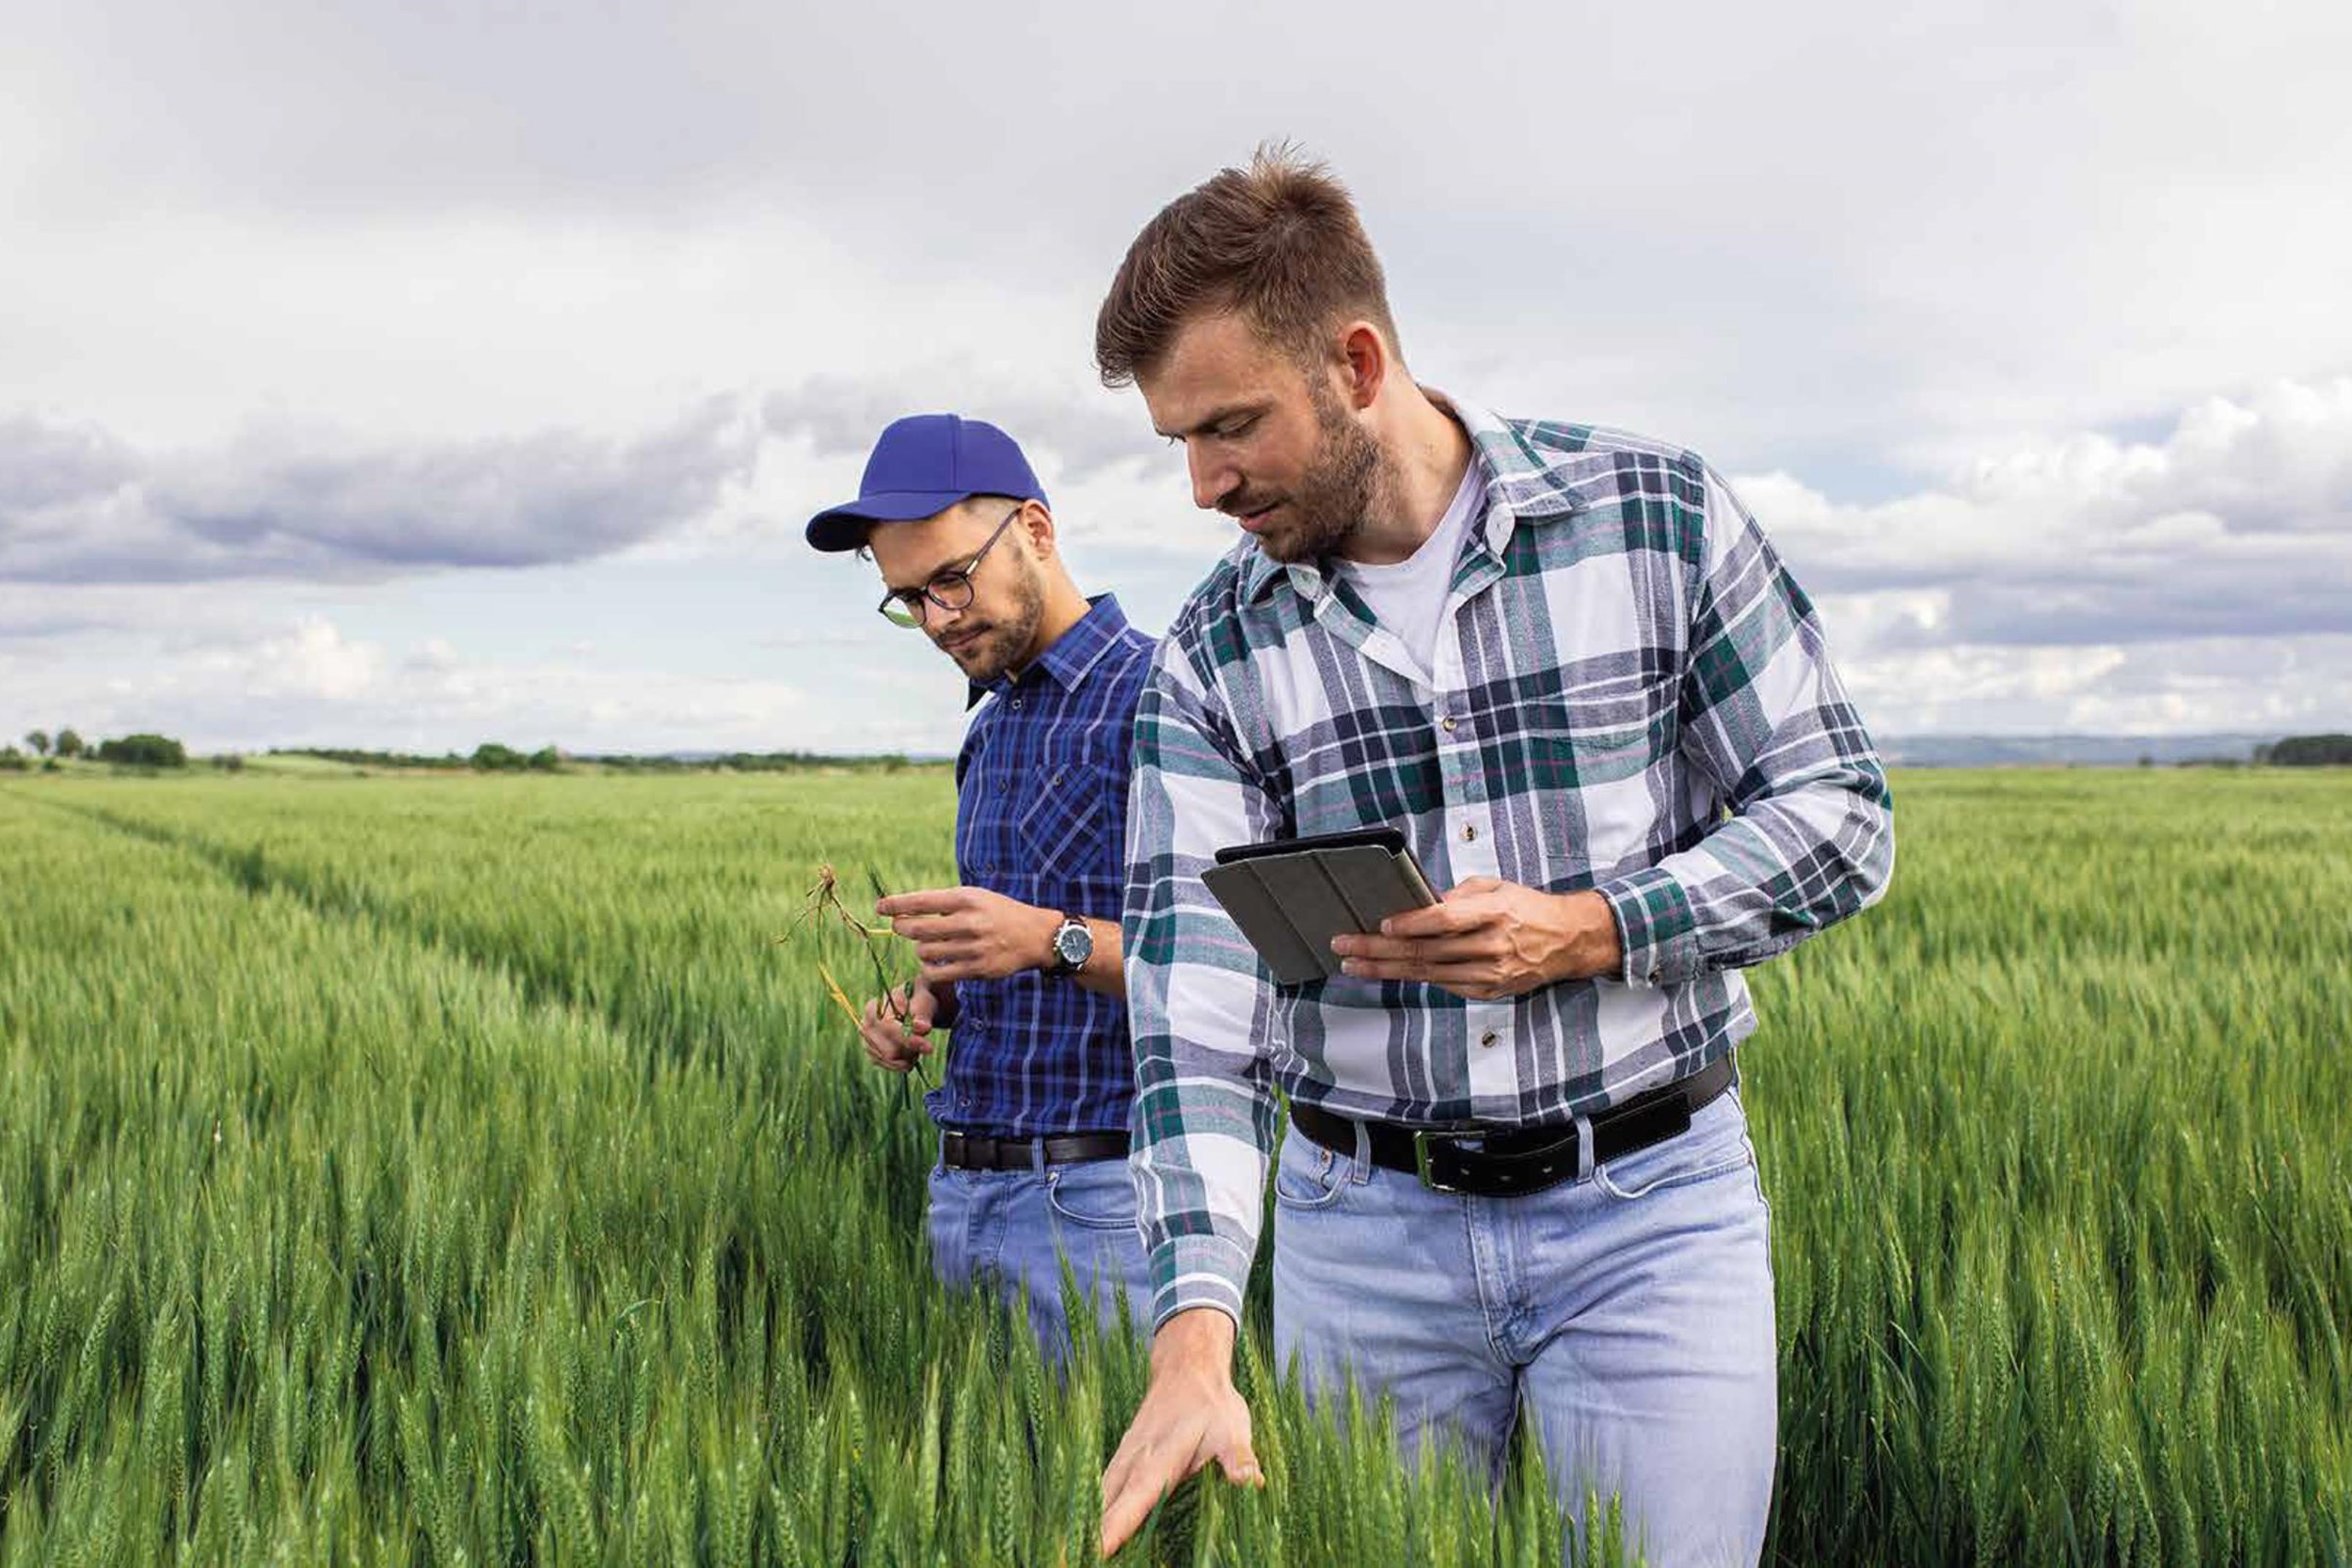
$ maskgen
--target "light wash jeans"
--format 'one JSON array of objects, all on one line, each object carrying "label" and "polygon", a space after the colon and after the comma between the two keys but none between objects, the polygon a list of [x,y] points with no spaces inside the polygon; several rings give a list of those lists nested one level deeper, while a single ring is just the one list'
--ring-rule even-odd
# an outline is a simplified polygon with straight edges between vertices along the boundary
[{"label": "light wash jeans", "polygon": [[1533,1419],[1548,1470],[1571,1518],[1581,1521],[1585,1490],[1622,1495],[1627,1540],[1655,1564],[1754,1563],[1761,1554],[1776,1458],[1776,1359],[1767,1210],[1736,1088],[1696,1113],[1690,1131],[1542,1193],[1514,1197],[1466,1197],[1431,1192],[1414,1177],[1327,1150],[1293,1130],[1277,1165],[1274,1264],[1275,1344],[1280,1363],[1296,1358],[1311,1402],[1342,1397],[1350,1366],[1368,1407],[1382,1392],[1393,1397],[1400,1443],[1409,1463],[1427,1436],[1452,1437],[1498,1481],[1509,1437],[1523,1410]]},{"label": "light wash jeans", "polygon": [[1135,1194],[1126,1160],[1111,1159],[1037,1167],[1025,1171],[976,1171],[935,1164],[930,1176],[929,1231],[936,1275],[950,1289],[989,1288],[1009,1305],[1026,1300],[1028,1319],[1050,1365],[1066,1361],[1071,1338],[1061,1293],[1062,1259],[1067,1257],[1081,1291],[1087,1293],[1106,1334],[1116,1332],[1120,1298],[1128,1301],[1132,1332],[1140,1338],[1151,1333],[1152,1293],[1136,1223]]}]

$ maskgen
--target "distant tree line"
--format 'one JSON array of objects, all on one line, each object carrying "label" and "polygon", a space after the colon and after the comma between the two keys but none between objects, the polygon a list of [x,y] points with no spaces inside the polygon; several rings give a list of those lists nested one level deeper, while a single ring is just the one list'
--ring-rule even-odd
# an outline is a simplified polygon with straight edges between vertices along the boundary
[{"label": "distant tree line", "polygon": [[[465,756],[453,751],[437,755],[352,748],[273,746],[266,754],[314,758],[360,768],[471,770],[483,772],[556,772],[573,760],[609,770],[655,773],[724,771],[764,773],[819,769],[896,772],[914,765],[904,753],[850,756],[802,751],[739,752],[702,757],[613,754],[570,757],[549,744],[529,753],[500,742],[485,742]],[[88,758],[118,767],[154,769],[185,768],[189,760],[184,745],[175,737],[144,733],[102,741],[93,749],[70,726],[53,733],[37,729],[23,736],[32,757],[11,745],[0,749],[0,771],[26,771],[38,757],[50,771],[58,768],[57,759]],[[223,771],[241,771],[244,758],[226,754],[210,759]]]},{"label": "distant tree line", "polygon": [[529,753],[500,742],[485,742],[469,754],[450,752],[439,755],[345,748],[307,747],[271,748],[269,755],[311,757],[353,767],[387,769],[470,769],[485,772],[556,771],[573,762],[615,771],[669,773],[707,771],[776,772],[821,768],[896,771],[912,765],[905,754],[849,756],[809,752],[734,752],[696,758],[628,754],[569,754],[549,744]]},{"label": "distant tree line", "polygon": [[[595,753],[569,758],[551,744],[527,753],[499,742],[485,742],[467,756],[453,751],[437,755],[346,748],[302,747],[271,749],[268,754],[311,757],[361,768],[453,770],[465,768],[483,772],[555,772],[573,761],[614,771],[662,773],[714,771],[784,772],[822,768],[894,772],[914,765],[904,753],[850,756],[798,751],[722,753],[704,757]],[[61,759],[89,758],[117,767],[155,769],[185,768],[189,760],[183,744],[176,738],[147,732],[102,741],[92,749],[72,726],[55,731],[30,730],[22,738],[30,754],[12,744],[0,748],[0,771],[23,772],[37,765],[56,772]],[[2255,766],[2293,767],[2352,766],[2352,733],[2290,736],[2254,749],[2250,759]],[[227,754],[211,759],[214,766],[229,772],[241,769],[243,758]],[[2195,766],[2245,766],[2225,758],[2196,759]],[[2140,766],[2153,766],[2153,756],[2141,756]]]},{"label": "distant tree line", "polygon": [[[85,754],[85,741],[74,729],[68,727],[58,731],[54,737],[45,730],[32,729],[24,737],[25,745],[37,756],[54,762],[55,758],[74,758]],[[10,768],[19,770],[30,766],[22,753],[12,745],[0,752],[0,758],[15,758],[13,764],[0,759],[0,768]]]},{"label": "distant tree line", "polygon": [[2256,764],[2283,767],[2352,766],[2352,734],[2325,734],[2288,737],[2270,745],[2257,748],[2253,756]]},{"label": "distant tree line", "polygon": [[[102,741],[92,752],[74,729],[63,728],[54,737],[46,731],[35,729],[23,737],[34,755],[44,759],[44,769],[56,770],[59,760],[87,756],[117,767],[149,768],[183,768],[189,761],[183,744],[178,739],[157,734],[142,733]],[[23,752],[11,745],[0,749],[0,769],[21,771],[32,766]]]},{"label": "distant tree line", "polygon": [[556,747],[549,745],[527,754],[501,743],[485,743],[476,748],[469,760],[471,768],[481,771],[536,771],[550,772],[558,770],[563,760]]},{"label": "distant tree line", "polygon": [[122,767],[162,768],[180,768],[186,767],[187,757],[183,744],[176,738],[143,733],[101,742],[96,752],[98,761]]},{"label": "distant tree line", "polygon": [[359,768],[459,768],[468,766],[466,758],[454,752],[438,756],[356,749],[297,747],[294,748],[271,748],[268,754],[316,758]]},{"label": "distant tree line", "polygon": [[782,772],[823,768],[895,772],[910,766],[910,759],[900,752],[879,755],[840,755],[803,752],[778,752],[762,753],[732,752],[699,759],[664,756],[612,755],[581,756],[579,760],[614,770],[651,772],[734,771],[742,772]]}]

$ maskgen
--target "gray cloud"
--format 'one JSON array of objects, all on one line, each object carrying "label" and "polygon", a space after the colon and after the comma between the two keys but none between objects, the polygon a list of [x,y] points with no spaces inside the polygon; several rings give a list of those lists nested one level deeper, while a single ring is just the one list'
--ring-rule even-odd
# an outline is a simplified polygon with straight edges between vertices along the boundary
[{"label": "gray cloud", "polygon": [[[2013,17],[1836,0],[1791,20],[1772,8],[1358,4],[1140,9],[1047,0],[1020,13],[891,0],[866,8],[700,0],[647,8],[125,0],[14,16],[0,61],[0,197],[16,221],[0,262],[0,383],[48,416],[0,419],[0,657],[75,643],[42,679],[81,680],[91,657],[57,586],[113,582],[231,619],[290,583],[406,580],[349,594],[415,622],[400,647],[456,629],[476,601],[528,617],[527,584],[498,578],[457,611],[424,589],[423,568],[575,561],[641,541],[800,570],[795,524],[898,413],[961,406],[1003,421],[1040,459],[1068,533],[1132,585],[1223,547],[1226,526],[1196,515],[1135,404],[1091,387],[1087,329],[1114,263],[1152,210],[1266,135],[1296,135],[1350,181],[1383,255],[1414,372],[1505,413],[1612,422],[1694,445],[1730,473],[1799,475],[1741,489],[1890,692],[1952,678],[1995,714],[2169,721],[2161,705],[2069,708],[2105,679],[2209,694],[2239,674],[2179,650],[2343,625],[2348,451],[2333,417],[2241,400],[2185,436],[2155,428],[2214,389],[2295,376],[2311,392],[2352,364],[2352,293],[2340,288],[2352,152],[2336,88],[2352,8],[2297,0],[2250,12],[2182,0],[2041,6],[2024,48]],[[2341,714],[2344,644],[2321,638],[2296,669],[2245,666],[2245,690],[2287,693],[2324,665]],[[804,483],[773,449],[753,507],[729,504],[762,428],[820,453]],[[1478,83],[1430,115],[1397,110],[1471,40]],[[778,386],[733,425],[668,415],[710,388]],[[361,439],[247,424],[257,409],[327,408]],[[198,595],[171,584],[262,576],[278,583]],[[167,652],[106,677],[135,685],[183,663]],[[712,636],[700,604],[674,607],[690,649]],[[2130,428],[2137,441],[2048,436]]]},{"label": "gray cloud", "polygon": [[[983,313],[968,325],[978,353],[1083,366],[1083,322],[1125,245],[1154,207],[1269,135],[1293,135],[1331,156],[1357,188],[1386,260],[1415,363],[1518,411],[1650,428],[1745,471],[1772,463],[1873,473],[2064,423],[2134,419],[2244,373],[2318,373],[2352,355],[2352,296],[2335,287],[2345,151],[2330,73],[2352,27],[2342,6],[2277,6],[2251,19],[2203,5],[2058,3],[2034,10],[2034,45],[1967,8],[1887,9],[1864,0],[1809,9],[1803,28],[1767,8],[1719,6],[1697,17],[1636,7],[1310,5],[1270,22],[1238,0],[1159,11],[1049,0],[1012,22],[990,8],[687,1],[664,8],[410,6],[310,8],[266,0],[131,1],[45,9],[13,28],[0,89],[42,134],[20,138],[11,194],[23,214],[205,211],[342,230],[418,214],[562,224],[578,214],[671,232],[778,215],[839,241],[886,287],[993,286],[1067,300],[1073,327],[1065,342],[1006,344]],[[1441,124],[1393,108],[1468,38],[1481,40],[1478,90],[1453,96]],[[891,90],[879,103],[870,61],[887,57]]]},{"label": "gray cloud", "polygon": [[107,433],[92,426],[68,424],[21,415],[0,420],[0,518],[66,503],[128,483],[137,476],[138,461],[127,446]]},{"label": "gray cloud", "polygon": [[2004,459],[1981,463],[1948,489],[1921,492],[1871,507],[1839,506],[1786,474],[1742,480],[1737,486],[1810,589],[1824,594],[1890,596],[1897,608],[1884,615],[1861,614],[1874,645],[1891,649],[1952,644],[2046,646],[2335,633],[2352,630],[2352,376],[2314,385],[2277,382],[2242,400],[2207,399],[2189,410],[2164,441],[2125,443],[2092,435],[2039,444]]},{"label": "gray cloud", "polygon": [[368,578],[444,567],[516,567],[592,559],[653,537],[706,512],[729,483],[747,480],[756,460],[757,426],[734,399],[706,402],[670,425],[624,443],[570,431],[439,444],[372,445],[332,433],[263,430],[202,454],[144,457],[103,433],[26,418],[0,424],[0,580],[63,582],[162,582],[239,578]]},{"label": "gray cloud", "polygon": [[2167,569],[2131,576],[2109,572],[2089,577],[2078,586],[2056,586],[2047,582],[1979,579],[1955,587],[1953,612],[1945,627],[1949,641],[1979,644],[2047,645],[2142,642],[2216,637],[2271,637],[2342,632],[2352,623],[2352,561],[2327,562],[2319,574],[2283,563],[2260,567]]}]

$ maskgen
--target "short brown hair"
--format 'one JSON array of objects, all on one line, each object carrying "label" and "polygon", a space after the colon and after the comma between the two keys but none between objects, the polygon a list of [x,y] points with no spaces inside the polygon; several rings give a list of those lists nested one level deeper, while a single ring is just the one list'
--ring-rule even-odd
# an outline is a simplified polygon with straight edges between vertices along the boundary
[{"label": "short brown hair", "polygon": [[1161,210],[1134,241],[1097,315],[1097,368],[1105,386],[1123,387],[1156,368],[1185,321],[1202,311],[1237,310],[1265,343],[1305,360],[1315,354],[1319,337],[1346,316],[1370,320],[1385,334],[1391,355],[1402,363],[1381,268],[1346,188],[1323,166],[1286,143],[1260,146],[1246,170],[1229,167]]}]

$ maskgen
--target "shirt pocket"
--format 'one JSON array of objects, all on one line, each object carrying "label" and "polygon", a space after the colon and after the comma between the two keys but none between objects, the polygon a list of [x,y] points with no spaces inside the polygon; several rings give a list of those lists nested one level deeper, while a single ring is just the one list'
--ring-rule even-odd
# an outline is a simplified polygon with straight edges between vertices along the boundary
[{"label": "shirt pocket", "polygon": [[1091,888],[1119,884],[1121,868],[1117,861],[1122,847],[1113,835],[1123,824],[1122,803],[1109,799],[1107,769],[1098,762],[1073,758],[1048,764],[1035,778],[1033,797],[1021,807],[1014,834],[1028,876],[1041,885]]},{"label": "shirt pocket", "polygon": [[1540,793],[1537,813],[1545,827],[1546,858],[1554,884],[1589,885],[1596,871],[1607,874],[1649,838],[1659,815],[1648,774],[1661,760],[1672,754],[1678,740],[1676,682],[1669,676],[1645,682],[1613,679],[1574,687],[1532,707],[1529,722],[1530,781]]}]

